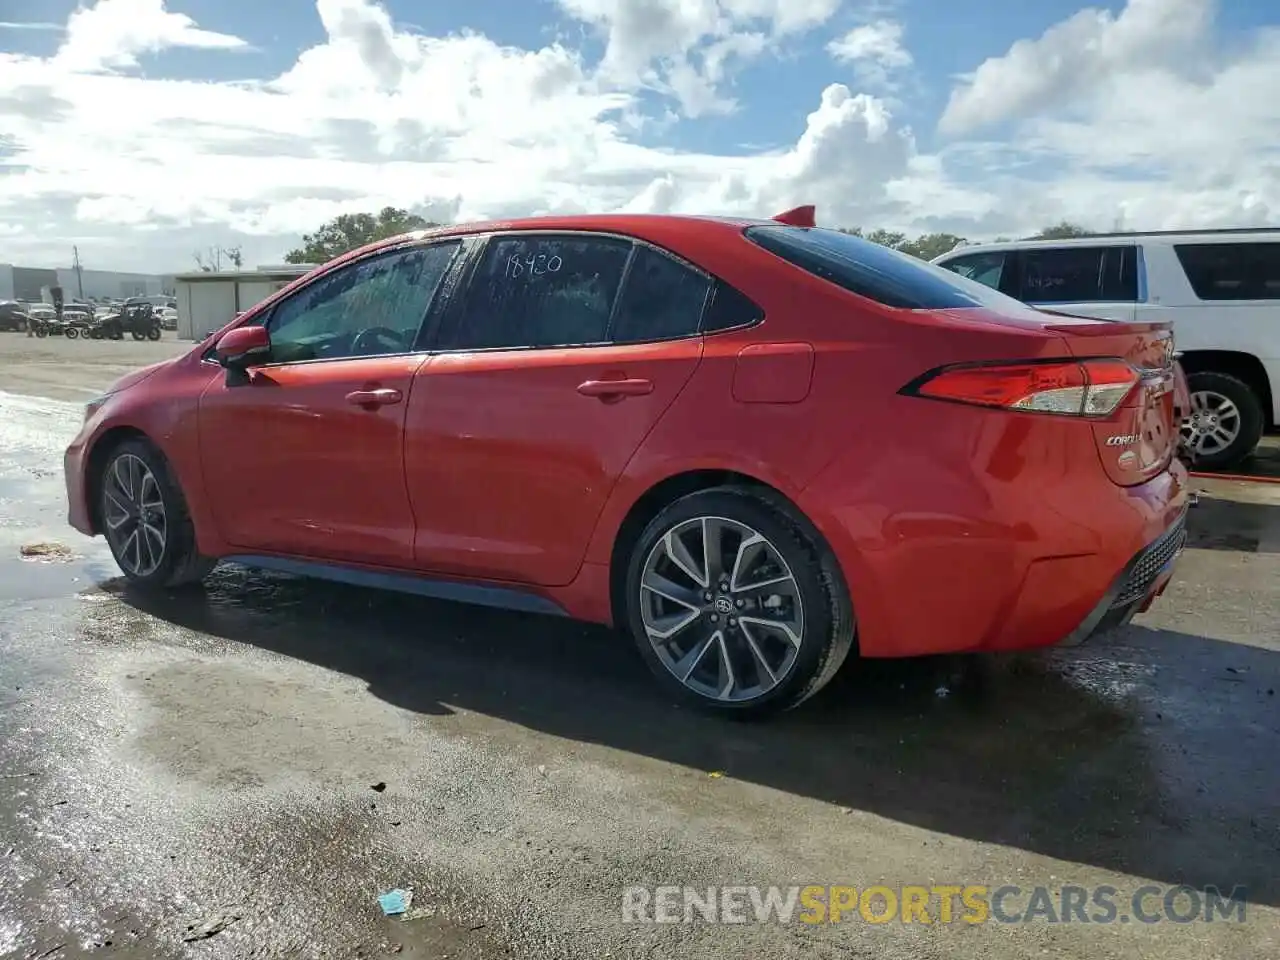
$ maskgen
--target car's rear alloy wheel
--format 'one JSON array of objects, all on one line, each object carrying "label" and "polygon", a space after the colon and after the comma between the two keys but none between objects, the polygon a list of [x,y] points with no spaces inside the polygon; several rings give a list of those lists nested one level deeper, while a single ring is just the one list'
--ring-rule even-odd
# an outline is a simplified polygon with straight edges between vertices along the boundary
[{"label": "car's rear alloy wheel", "polygon": [[752,527],[726,517],[700,516],[672,527],[655,543],[646,559],[640,585],[640,608],[646,634],[663,666],[687,688],[703,697],[731,702],[755,699],[773,689],[791,671],[804,640],[804,608],[795,577],[776,546]]},{"label": "car's rear alloy wheel", "polygon": [[747,490],[723,488],[690,495],[672,504],[651,523],[635,547],[628,579],[632,633],[652,670],[667,687],[687,701],[717,711],[743,716],[793,707],[820,689],[834,674],[852,647],[853,627],[847,596],[830,556],[779,509]]},{"label": "car's rear alloy wheel", "polygon": [[127,440],[112,451],[96,481],[102,530],[117,563],[129,581],[148,587],[170,587],[200,581],[216,563],[197,552],[194,530],[182,492],[175,480],[163,455],[144,439]]}]

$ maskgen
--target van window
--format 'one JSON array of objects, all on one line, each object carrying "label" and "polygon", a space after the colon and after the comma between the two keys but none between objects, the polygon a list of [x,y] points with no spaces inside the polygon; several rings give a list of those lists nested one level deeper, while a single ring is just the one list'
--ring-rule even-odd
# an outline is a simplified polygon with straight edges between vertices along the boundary
[{"label": "van window", "polygon": [[1022,272],[1021,299],[1029,303],[1065,303],[1135,301],[1137,297],[1136,268],[1136,249],[1131,246],[1115,246],[1097,247],[1072,246],[1057,248],[1033,248],[1022,251]]},{"label": "van window", "polygon": [[954,258],[938,265],[984,285],[999,290],[1008,254],[1003,251],[970,254]]},{"label": "van window", "polygon": [[1175,252],[1197,297],[1202,300],[1235,300],[1280,299],[1280,241],[1244,243],[1180,244],[1174,246]]}]

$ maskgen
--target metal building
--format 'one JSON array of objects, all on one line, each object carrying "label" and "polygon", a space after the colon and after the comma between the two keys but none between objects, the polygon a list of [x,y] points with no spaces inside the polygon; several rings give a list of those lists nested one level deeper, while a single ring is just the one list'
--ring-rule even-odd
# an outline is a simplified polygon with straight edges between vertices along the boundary
[{"label": "metal building", "polygon": [[178,318],[178,337],[198,341],[229,323],[237,314],[257,304],[298,277],[314,269],[314,265],[281,265],[241,271],[209,271],[175,275]]},{"label": "metal building", "polygon": [[52,287],[61,286],[67,299],[83,299],[104,300],[143,295],[170,293],[173,289],[173,278],[159,275],[86,269],[25,267],[11,264],[0,264],[0,299],[7,300],[12,299],[34,301],[47,300],[47,291]]}]

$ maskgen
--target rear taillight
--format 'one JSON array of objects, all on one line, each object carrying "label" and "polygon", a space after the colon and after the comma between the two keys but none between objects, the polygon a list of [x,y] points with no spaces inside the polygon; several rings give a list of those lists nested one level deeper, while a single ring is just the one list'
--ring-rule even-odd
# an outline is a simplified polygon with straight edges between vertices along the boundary
[{"label": "rear taillight", "polygon": [[1131,393],[1140,380],[1139,372],[1119,358],[1044,362],[1012,362],[955,365],[932,372],[905,387],[902,392],[909,395],[986,407],[1031,412],[1091,417],[1102,417],[1113,413]]}]

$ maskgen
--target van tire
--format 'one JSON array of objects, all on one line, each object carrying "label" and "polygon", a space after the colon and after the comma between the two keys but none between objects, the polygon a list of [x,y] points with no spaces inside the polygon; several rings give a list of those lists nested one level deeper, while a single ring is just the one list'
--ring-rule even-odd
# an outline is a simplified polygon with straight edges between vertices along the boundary
[{"label": "van tire", "polygon": [[[1265,417],[1261,398],[1252,386],[1234,375],[1213,371],[1188,373],[1188,388],[1192,398],[1193,418],[1197,411],[1197,394],[1208,394],[1211,401],[1215,398],[1225,399],[1235,406],[1239,416],[1239,427],[1234,440],[1225,447],[1206,454],[1199,454],[1193,449],[1189,450],[1194,468],[1206,470],[1223,470],[1235,467],[1251,455],[1261,439],[1264,429]],[[1191,432],[1190,419],[1184,424],[1183,435],[1184,442],[1195,435]]]}]

